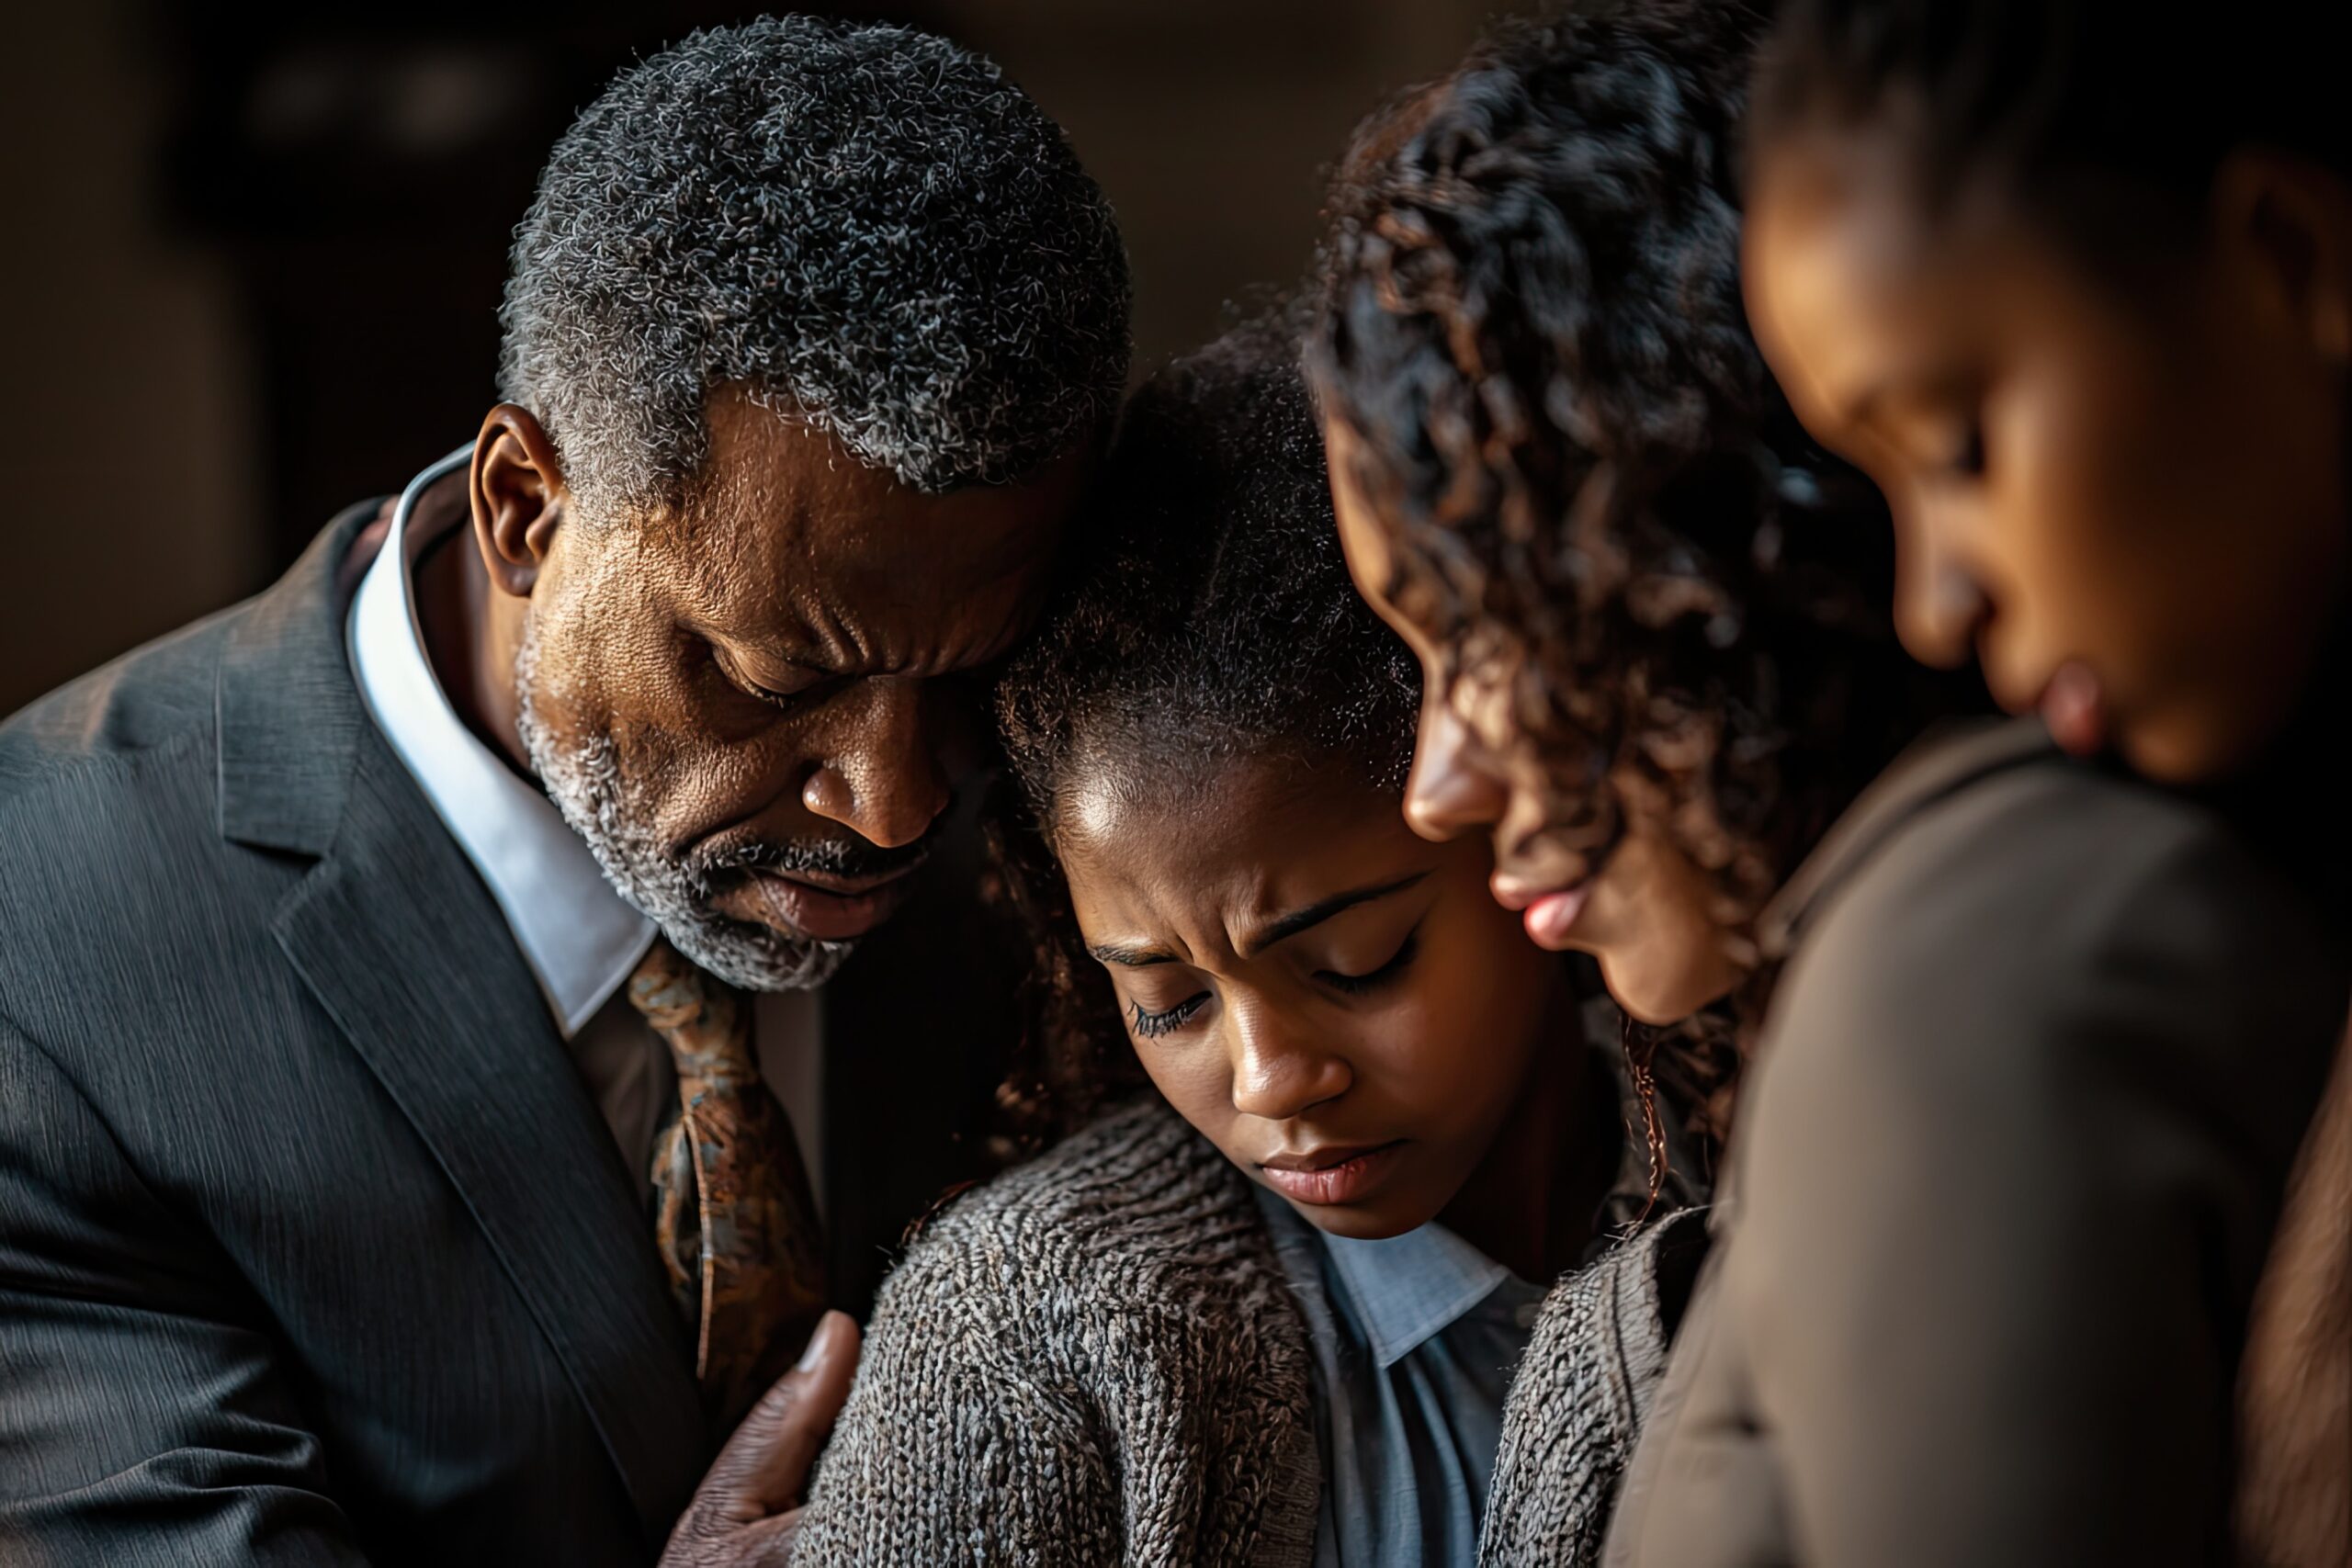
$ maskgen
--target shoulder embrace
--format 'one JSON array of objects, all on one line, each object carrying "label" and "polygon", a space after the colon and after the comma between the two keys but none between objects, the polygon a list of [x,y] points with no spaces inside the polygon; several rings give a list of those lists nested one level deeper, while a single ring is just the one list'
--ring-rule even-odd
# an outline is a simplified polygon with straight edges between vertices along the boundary
[{"label": "shoulder embrace", "polygon": [[1028,1162],[956,1198],[923,1224],[878,1296],[873,1334],[887,1334],[900,1318],[920,1333],[926,1315],[941,1308],[1004,1321],[1074,1310],[1147,1308],[1227,1290],[1259,1271],[1233,1267],[1238,1261],[1272,1254],[1245,1179],[1217,1150],[1155,1097],[1119,1107]]}]

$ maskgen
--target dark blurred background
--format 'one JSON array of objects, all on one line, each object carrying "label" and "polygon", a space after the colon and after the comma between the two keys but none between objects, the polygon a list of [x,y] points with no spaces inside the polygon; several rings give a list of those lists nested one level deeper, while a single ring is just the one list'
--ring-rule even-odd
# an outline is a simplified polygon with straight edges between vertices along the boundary
[{"label": "dark blurred background", "polygon": [[[551,141],[616,69],[696,27],[756,16],[760,7],[688,3],[450,5],[344,0],[300,9],[137,0],[13,6],[0,62],[0,183],[11,228],[0,248],[0,715],[134,644],[262,587],[345,502],[397,489],[421,465],[470,436],[493,397],[497,308],[507,242]],[[1150,364],[1214,333],[1227,299],[1300,275],[1316,232],[1320,178],[1355,119],[1393,89],[1446,68],[1498,0],[921,0],[816,8],[925,26],[994,55],[1062,124],[1118,209],[1136,274],[1138,363]]]}]

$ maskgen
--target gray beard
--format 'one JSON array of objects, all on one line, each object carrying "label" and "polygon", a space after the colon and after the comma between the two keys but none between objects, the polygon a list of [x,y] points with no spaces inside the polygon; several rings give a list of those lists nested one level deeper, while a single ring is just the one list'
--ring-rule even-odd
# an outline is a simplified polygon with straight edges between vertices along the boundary
[{"label": "gray beard", "polygon": [[673,947],[696,965],[738,988],[759,992],[810,988],[829,979],[850,954],[854,943],[817,940],[719,916],[709,908],[711,890],[704,875],[662,851],[633,807],[611,738],[598,735],[571,745],[558,739],[537,713],[535,701],[538,649],[537,617],[528,616],[515,666],[519,737],[538,780],[570,828],[585,841],[606,879],[625,900],[656,923]]}]

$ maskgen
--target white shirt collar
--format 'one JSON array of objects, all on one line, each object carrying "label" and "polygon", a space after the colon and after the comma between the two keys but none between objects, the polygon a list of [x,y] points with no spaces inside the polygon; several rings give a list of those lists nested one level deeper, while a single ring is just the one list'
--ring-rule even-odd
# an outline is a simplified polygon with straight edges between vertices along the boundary
[{"label": "white shirt collar", "polygon": [[383,545],[356,591],[347,626],[351,661],[367,708],[497,901],[565,1039],[569,1041],[623,984],[650,946],[657,929],[607,883],[585,842],[571,830],[552,803],[472,734],[452,708],[426,658],[413,606],[412,574],[415,555],[431,540],[410,537],[409,521],[424,489],[470,460],[469,445],[419,473],[401,496]]}]

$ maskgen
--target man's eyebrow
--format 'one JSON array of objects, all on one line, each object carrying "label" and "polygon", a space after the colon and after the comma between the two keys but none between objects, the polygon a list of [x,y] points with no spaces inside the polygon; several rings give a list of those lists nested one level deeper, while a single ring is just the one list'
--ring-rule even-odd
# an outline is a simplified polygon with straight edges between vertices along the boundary
[{"label": "man's eyebrow", "polygon": [[1426,870],[1385,883],[1339,893],[1269,922],[1240,945],[1241,955],[1246,958],[1314,927],[1348,909],[1405,890],[1423,882],[1429,874]]}]

